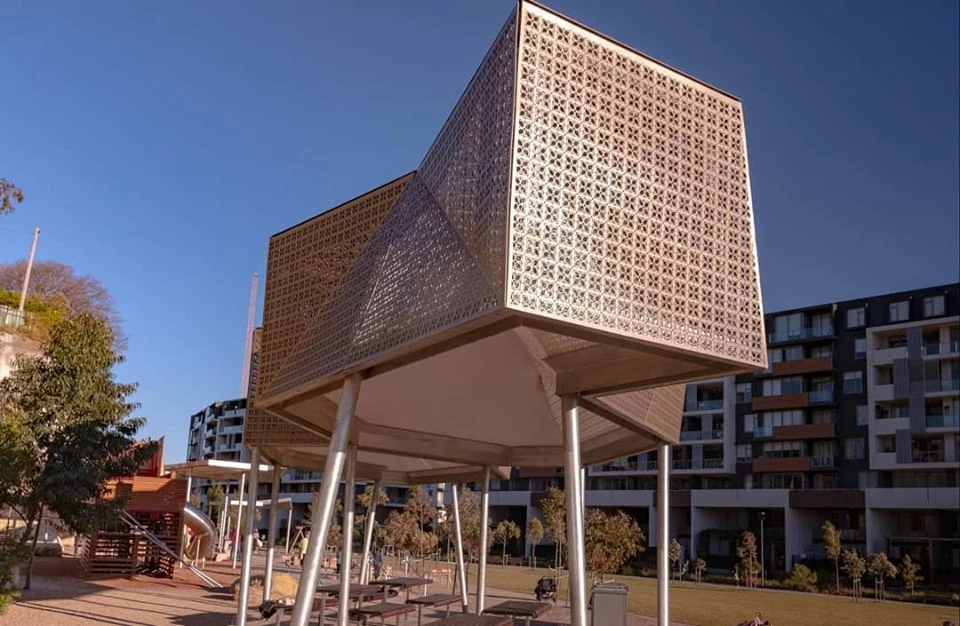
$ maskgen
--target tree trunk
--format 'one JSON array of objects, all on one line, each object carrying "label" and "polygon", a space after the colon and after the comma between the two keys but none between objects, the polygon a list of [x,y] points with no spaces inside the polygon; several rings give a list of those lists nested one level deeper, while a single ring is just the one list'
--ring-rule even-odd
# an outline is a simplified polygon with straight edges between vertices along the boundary
[{"label": "tree trunk", "polygon": [[841,592],[841,586],[839,572],[839,566],[838,559],[835,558],[835,573],[837,589],[837,593],[840,594]]},{"label": "tree trunk", "polygon": [[502,560],[502,565],[506,567],[506,542],[505,540],[503,545]]},{"label": "tree trunk", "polygon": [[34,562],[39,533],[42,523],[42,507],[39,515],[38,516],[36,529],[31,544],[31,550],[28,558],[27,569],[25,580],[24,589],[28,590],[31,588],[32,578],[32,570]]}]

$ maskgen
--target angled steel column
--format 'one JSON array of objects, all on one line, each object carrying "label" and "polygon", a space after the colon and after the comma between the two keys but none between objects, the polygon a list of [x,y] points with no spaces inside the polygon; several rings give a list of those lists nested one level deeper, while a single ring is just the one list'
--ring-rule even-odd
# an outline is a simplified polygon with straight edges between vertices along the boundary
[{"label": "angled steel column", "polygon": [[266,552],[266,562],[264,570],[263,601],[269,600],[272,589],[272,581],[273,565],[275,546],[275,539],[277,520],[277,512],[280,482],[282,470],[279,464],[274,464],[274,470],[270,496],[271,500],[269,512]]},{"label": "angled steel column", "polygon": [[371,501],[371,505],[365,513],[366,521],[364,540],[360,574],[360,584],[366,584],[369,579],[370,556],[377,504],[378,495],[381,488],[381,480],[376,480],[373,485],[373,495]]},{"label": "angled steel column", "polygon": [[356,499],[355,488],[356,480],[357,446],[349,443],[346,457],[343,512],[342,533],[342,543],[340,563],[340,591],[338,601],[338,613],[337,620],[338,626],[348,626],[349,620],[350,597],[349,593],[351,574],[354,516]]},{"label": "angled steel column", "polygon": [[238,495],[237,506],[238,514],[236,523],[235,534],[238,540],[232,542],[232,550],[233,554],[232,561],[232,568],[236,569],[241,535],[242,511],[242,507],[244,495],[243,494],[245,487],[246,473],[242,473]]},{"label": "angled steel column", "polygon": [[490,467],[484,467],[481,489],[481,527],[479,564],[479,568],[477,586],[477,615],[482,614],[484,609],[485,601],[486,572],[487,568],[487,547],[489,528],[489,493],[490,471]]},{"label": "angled steel column", "polygon": [[345,461],[348,442],[361,382],[361,374],[353,374],[345,379],[340,401],[335,428],[331,439],[322,481],[319,504],[314,511],[311,521],[311,536],[303,565],[292,616],[288,626],[307,626],[312,608],[320,565],[327,540],[333,514],[341,475]]},{"label": "angled steel column", "polygon": [[226,547],[231,527],[230,513],[231,511],[231,501],[228,495],[225,495],[225,508],[224,531],[222,534],[221,539],[222,547]]},{"label": "angled steel column", "polygon": [[[246,626],[249,597],[249,590],[254,542],[258,482],[259,478],[259,465],[260,461],[259,448],[253,446],[251,450],[250,475],[248,482],[246,525],[243,536],[244,545],[236,621],[236,626]],[[240,503],[242,508],[243,499]]]},{"label": "angled steel column", "polygon": [[292,501],[291,503],[291,507],[288,511],[288,519],[286,535],[285,549],[285,553],[289,555],[290,549],[290,537],[292,521]]},{"label": "angled steel column", "polygon": [[[186,524],[184,524],[181,529],[181,548],[180,555],[181,561],[178,567],[183,568],[184,563],[189,541],[189,536]],[[187,474],[186,504],[191,502],[192,488],[192,472]],[[184,541],[184,536],[187,536],[187,541]]]},{"label": "angled steel column", "polygon": [[462,613],[469,613],[466,571],[464,557],[461,522],[458,495],[458,483],[452,483],[452,494],[456,540],[457,560],[457,567],[462,599]]},{"label": "angled steel column", "polygon": [[577,396],[562,396],[563,438],[565,453],[565,473],[566,506],[571,612],[571,626],[587,626],[586,609],[583,509],[581,499],[581,469],[579,433],[579,404]]},{"label": "angled steel column", "polygon": [[671,462],[671,449],[669,445],[661,445],[658,450],[657,501],[657,590],[658,626],[669,626],[669,546],[670,541],[669,524],[669,469]]}]

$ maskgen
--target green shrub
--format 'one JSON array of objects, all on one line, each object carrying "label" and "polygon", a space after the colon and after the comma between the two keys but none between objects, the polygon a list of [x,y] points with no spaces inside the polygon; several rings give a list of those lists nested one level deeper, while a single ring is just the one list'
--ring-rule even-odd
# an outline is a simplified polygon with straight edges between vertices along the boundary
[{"label": "green shrub", "polygon": [[786,588],[801,591],[812,592],[817,590],[818,575],[806,566],[801,564],[796,564],[793,568],[790,575],[783,583]]}]

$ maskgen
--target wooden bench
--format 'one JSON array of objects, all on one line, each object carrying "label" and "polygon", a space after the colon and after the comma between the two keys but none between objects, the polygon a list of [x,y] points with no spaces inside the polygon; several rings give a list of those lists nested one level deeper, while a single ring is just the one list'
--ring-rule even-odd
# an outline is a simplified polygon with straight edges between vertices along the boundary
[{"label": "wooden bench", "polygon": [[437,608],[446,608],[446,617],[450,617],[450,605],[462,601],[462,595],[431,594],[422,597],[409,599],[406,603],[416,605],[417,609],[417,625],[421,626],[422,622],[422,611],[424,607]]},{"label": "wooden bench", "polygon": [[550,603],[515,600],[510,600],[486,609],[483,612],[484,615],[490,615],[507,616],[513,618],[521,618],[525,620],[525,625],[529,626],[531,619],[539,617],[548,611],[553,607]]},{"label": "wooden bench", "polygon": [[414,606],[406,604],[382,603],[357,608],[350,611],[351,618],[355,619],[365,626],[370,618],[379,616],[381,625],[385,624],[386,619],[392,617],[396,617],[396,624],[399,626],[400,617],[415,610]]}]

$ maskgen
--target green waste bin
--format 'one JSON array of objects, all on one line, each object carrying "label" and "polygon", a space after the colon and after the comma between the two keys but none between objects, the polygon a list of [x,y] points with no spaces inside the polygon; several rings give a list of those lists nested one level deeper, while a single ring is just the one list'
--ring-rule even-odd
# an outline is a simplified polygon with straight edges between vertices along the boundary
[{"label": "green waste bin", "polygon": [[589,605],[591,610],[591,626],[627,626],[627,599],[628,591],[626,585],[619,583],[602,583],[593,585],[591,592],[591,597]]}]

